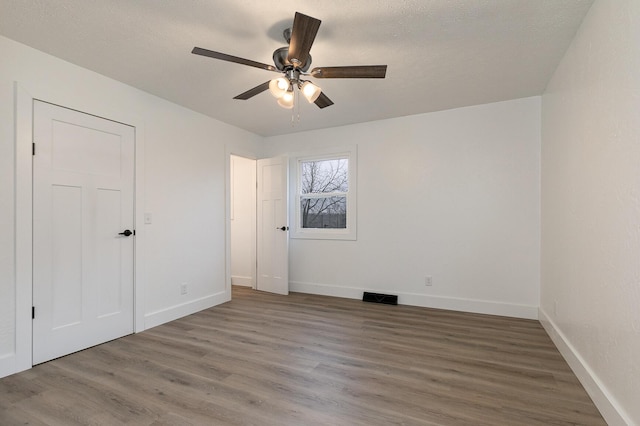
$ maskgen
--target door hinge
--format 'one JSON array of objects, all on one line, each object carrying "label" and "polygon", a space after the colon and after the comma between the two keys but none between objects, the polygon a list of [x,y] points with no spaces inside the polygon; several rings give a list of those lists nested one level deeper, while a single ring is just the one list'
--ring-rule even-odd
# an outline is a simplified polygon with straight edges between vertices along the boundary
[{"label": "door hinge", "polygon": [[35,156],[36,146],[34,141],[32,144],[32,155]]},{"label": "door hinge", "polygon": [[32,319],[35,319],[35,308],[36,307],[32,306]]}]

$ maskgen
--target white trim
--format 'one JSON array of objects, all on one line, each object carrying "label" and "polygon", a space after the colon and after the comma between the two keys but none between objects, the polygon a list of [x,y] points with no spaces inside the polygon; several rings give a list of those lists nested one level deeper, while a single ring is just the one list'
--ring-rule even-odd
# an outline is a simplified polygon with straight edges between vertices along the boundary
[{"label": "white trim", "polygon": [[227,144],[225,144],[225,169],[224,173],[225,185],[225,286],[224,284],[225,297],[230,301],[232,296],[231,281],[231,215],[230,211],[231,195],[231,156],[232,154]]},{"label": "white trim", "polygon": [[541,323],[545,330],[585,389],[604,418],[607,423],[612,426],[617,425],[623,426],[633,424],[632,419],[613,396],[573,345],[567,337],[558,327],[544,310],[540,307],[538,315]]},{"label": "white trim", "polygon": [[229,301],[228,292],[225,290],[217,293],[194,300],[189,301],[182,304],[149,313],[150,314],[145,315],[145,322],[147,329],[152,328],[201,311]]},{"label": "white trim", "polygon": [[14,196],[15,209],[14,213],[15,227],[14,241],[15,267],[15,325],[14,352],[6,355],[0,359],[0,378],[32,367],[32,324],[31,317],[32,295],[32,171],[33,109],[33,97],[22,87],[18,83],[14,82],[15,155]]},{"label": "white trim", "polygon": [[[231,156],[238,156],[257,161],[257,159],[255,155],[242,150],[234,149],[229,149],[229,145],[225,145],[225,291],[229,300],[231,300],[232,294],[231,286],[233,285],[231,273],[231,186]],[[256,241],[257,233],[255,222],[252,232]],[[258,256],[254,250],[254,259]],[[252,287],[255,288],[255,283]]]},{"label": "white trim", "polygon": [[530,319],[538,319],[538,307],[534,306],[476,299],[459,298],[400,292],[388,289],[372,289],[361,287],[339,286],[324,284],[299,282],[291,281],[289,291],[355,299],[362,299],[364,291],[397,295],[399,304],[406,305],[484,314]]},{"label": "white trim", "polygon": [[145,129],[144,122],[137,122],[134,127],[135,135],[135,162],[134,189],[135,203],[134,207],[135,227],[136,231],[134,249],[134,332],[138,333],[145,330],[145,315],[144,311],[145,301],[146,275],[146,266],[144,254],[145,234],[145,223],[144,219],[145,205],[145,187],[144,183],[145,169],[144,151]]},{"label": "white trim", "polygon": [[[289,185],[290,213],[290,238],[300,239],[345,240],[357,240],[357,148],[356,144],[341,146],[294,153],[289,154],[290,161],[289,166],[290,178],[293,183]],[[299,212],[300,207],[299,196],[300,190],[299,185],[300,163],[305,161],[337,159],[338,158],[348,158],[349,188],[347,195],[347,229],[300,229]]]},{"label": "white trim", "polygon": [[232,274],[231,279],[231,285],[241,286],[252,287],[250,288],[255,288],[255,281],[254,277],[238,276],[233,276]]},{"label": "white trim", "polygon": [[[87,110],[81,105],[71,105],[63,99],[51,99],[44,96],[40,97],[26,89],[18,82],[14,82],[15,156],[15,186],[14,190],[15,204],[15,289],[16,293],[15,306],[15,353],[0,357],[0,378],[32,367],[32,322],[31,318],[32,296],[32,270],[33,266],[32,225],[32,181],[33,103],[35,99],[80,111]],[[144,142],[144,120],[121,115],[117,110],[101,111],[92,110],[87,113],[132,126],[135,130],[135,222],[136,236],[134,252],[134,272],[135,276],[134,287],[134,332],[140,332],[146,328],[144,311],[146,287],[144,253]]]}]

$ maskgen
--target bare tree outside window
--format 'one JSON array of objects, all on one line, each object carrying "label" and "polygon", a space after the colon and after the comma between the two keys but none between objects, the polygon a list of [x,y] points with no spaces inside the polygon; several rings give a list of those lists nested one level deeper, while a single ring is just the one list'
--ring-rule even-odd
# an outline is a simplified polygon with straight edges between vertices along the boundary
[{"label": "bare tree outside window", "polygon": [[347,219],[346,215],[347,209],[348,177],[348,158],[343,158],[326,160],[306,161],[301,162],[301,193],[300,197],[301,221],[301,228],[342,229],[346,228]]}]

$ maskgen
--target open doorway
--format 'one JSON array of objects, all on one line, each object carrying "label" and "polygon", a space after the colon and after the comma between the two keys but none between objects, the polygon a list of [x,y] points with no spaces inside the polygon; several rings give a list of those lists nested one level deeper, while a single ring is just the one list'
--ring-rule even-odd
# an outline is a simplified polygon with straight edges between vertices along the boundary
[{"label": "open doorway", "polygon": [[230,155],[230,223],[231,285],[246,286],[255,289],[256,285],[256,166],[256,160],[234,155]]}]

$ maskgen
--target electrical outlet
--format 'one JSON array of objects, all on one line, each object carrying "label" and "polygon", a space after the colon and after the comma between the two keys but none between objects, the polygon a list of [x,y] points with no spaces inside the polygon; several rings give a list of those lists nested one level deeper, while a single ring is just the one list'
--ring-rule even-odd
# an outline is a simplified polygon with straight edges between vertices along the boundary
[{"label": "electrical outlet", "polygon": [[188,287],[186,282],[180,284],[180,294],[182,295],[186,295],[188,292]]},{"label": "electrical outlet", "polygon": [[147,224],[152,224],[152,214],[150,213],[145,213],[144,216],[144,223]]},{"label": "electrical outlet", "polygon": [[432,286],[433,283],[432,276],[426,276],[425,279],[425,286]]}]

